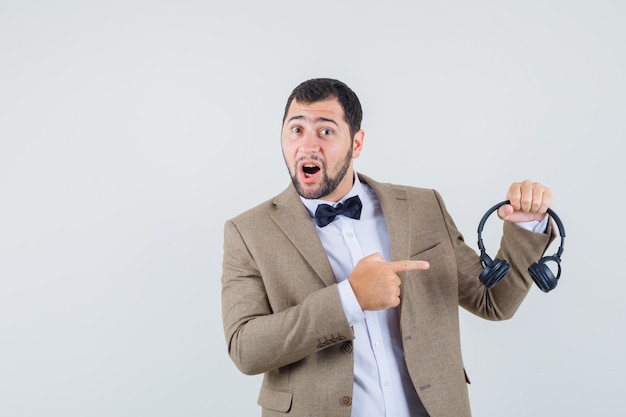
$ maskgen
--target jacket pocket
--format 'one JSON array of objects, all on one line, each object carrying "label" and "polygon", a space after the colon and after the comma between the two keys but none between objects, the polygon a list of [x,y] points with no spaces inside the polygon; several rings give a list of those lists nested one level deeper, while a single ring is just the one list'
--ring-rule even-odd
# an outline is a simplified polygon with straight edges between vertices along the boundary
[{"label": "jacket pocket", "polygon": [[420,249],[411,255],[411,259],[424,260],[428,260],[440,254],[442,249],[441,248],[441,242],[437,242],[432,245],[426,248]]},{"label": "jacket pocket", "polygon": [[286,413],[291,409],[293,393],[289,391],[281,390],[277,390],[266,386],[262,386],[259,395],[257,403],[263,408]]}]

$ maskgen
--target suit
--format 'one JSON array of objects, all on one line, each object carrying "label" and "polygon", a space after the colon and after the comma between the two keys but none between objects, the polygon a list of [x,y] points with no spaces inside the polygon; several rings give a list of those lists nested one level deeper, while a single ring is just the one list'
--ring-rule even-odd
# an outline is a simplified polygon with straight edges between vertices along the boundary
[{"label": "suit", "polygon": [[[265,417],[290,416],[305,417],[350,417],[353,381],[352,330],[346,319],[339,296],[333,271],[315,228],[294,187],[290,186],[274,198],[226,222],[225,226],[222,286],[222,309],[225,335],[230,356],[240,371],[249,374],[265,373],[258,401]],[[511,318],[533,284],[525,268],[540,258],[554,236],[533,233],[506,222],[498,256],[512,264],[508,275],[494,289],[488,290],[477,280],[482,268],[477,252],[467,245],[448,213],[439,194],[433,190],[379,183],[361,174],[359,179],[375,191],[386,221],[393,260],[413,259],[430,261],[430,270],[403,273],[399,313],[405,359],[413,385],[431,417],[467,417],[471,415],[465,373],[461,353],[458,310],[459,306],[483,318],[497,320]]]}]

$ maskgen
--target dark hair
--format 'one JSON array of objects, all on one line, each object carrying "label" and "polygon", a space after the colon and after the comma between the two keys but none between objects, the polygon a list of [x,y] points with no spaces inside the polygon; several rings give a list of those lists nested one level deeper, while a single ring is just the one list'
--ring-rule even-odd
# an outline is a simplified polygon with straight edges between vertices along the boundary
[{"label": "dark hair", "polygon": [[312,103],[324,100],[333,97],[337,98],[344,111],[344,119],[348,125],[350,130],[351,138],[354,138],[355,133],[361,128],[362,114],[362,108],[359,100],[356,94],[344,83],[338,80],[326,78],[317,78],[304,81],[293,90],[286,103],[283,119],[283,124],[287,116],[288,110],[293,100],[302,103]]}]

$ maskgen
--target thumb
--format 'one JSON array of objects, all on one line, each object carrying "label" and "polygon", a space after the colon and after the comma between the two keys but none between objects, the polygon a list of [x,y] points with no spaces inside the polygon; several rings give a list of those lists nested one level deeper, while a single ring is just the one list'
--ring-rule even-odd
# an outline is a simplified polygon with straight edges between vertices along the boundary
[{"label": "thumb", "polygon": [[515,223],[519,222],[536,221],[541,221],[546,215],[546,213],[531,212],[527,212],[519,211],[515,210],[513,206],[508,204],[501,206],[498,210],[498,215],[502,220]]},{"label": "thumb", "polygon": [[508,204],[505,204],[499,208],[497,213],[500,219],[504,220],[505,221],[509,221],[509,220],[514,212],[515,211],[512,205]]}]

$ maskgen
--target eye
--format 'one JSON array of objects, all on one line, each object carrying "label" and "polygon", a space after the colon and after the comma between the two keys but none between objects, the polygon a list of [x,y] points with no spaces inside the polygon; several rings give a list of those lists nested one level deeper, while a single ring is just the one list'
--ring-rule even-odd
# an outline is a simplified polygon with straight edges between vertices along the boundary
[{"label": "eye", "polygon": [[335,132],[331,129],[329,128],[325,128],[320,130],[320,135],[325,136],[333,134]]},{"label": "eye", "polygon": [[291,126],[291,132],[294,133],[301,133],[302,131],[301,127],[297,126],[293,126],[292,128]]}]

